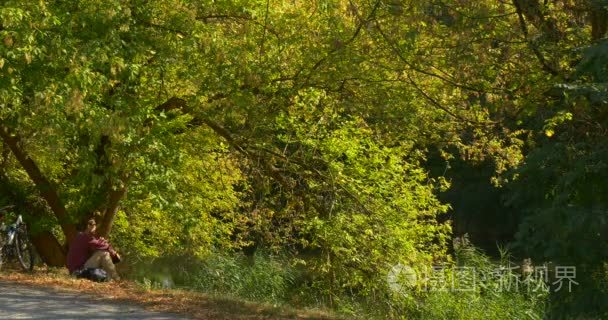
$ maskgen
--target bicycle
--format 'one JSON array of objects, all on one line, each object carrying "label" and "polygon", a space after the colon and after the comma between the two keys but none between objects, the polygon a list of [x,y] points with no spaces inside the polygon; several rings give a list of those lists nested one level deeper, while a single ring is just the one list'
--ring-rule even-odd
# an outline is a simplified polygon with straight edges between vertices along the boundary
[{"label": "bicycle", "polygon": [[18,215],[15,222],[7,226],[4,222],[4,217],[3,213],[9,212],[14,206],[8,206],[0,208],[0,269],[5,264],[16,259],[17,259],[21,267],[24,271],[32,271],[34,266],[34,249],[28,237],[27,226],[23,221],[22,216]]}]

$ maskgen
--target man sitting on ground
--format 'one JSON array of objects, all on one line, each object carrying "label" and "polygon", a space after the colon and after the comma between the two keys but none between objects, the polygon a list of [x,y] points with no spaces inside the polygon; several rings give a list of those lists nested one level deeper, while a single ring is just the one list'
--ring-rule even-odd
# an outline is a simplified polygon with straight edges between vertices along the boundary
[{"label": "man sitting on ground", "polygon": [[67,259],[67,266],[71,275],[77,271],[89,268],[102,268],[109,275],[112,280],[120,280],[112,259],[112,257],[116,257],[119,261],[120,258],[118,254],[112,247],[108,241],[102,237],[97,237],[95,233],[96,229],[96,221],[92,218],[87,221],[87,225],[84,232],[79,232],[70,244]]}]

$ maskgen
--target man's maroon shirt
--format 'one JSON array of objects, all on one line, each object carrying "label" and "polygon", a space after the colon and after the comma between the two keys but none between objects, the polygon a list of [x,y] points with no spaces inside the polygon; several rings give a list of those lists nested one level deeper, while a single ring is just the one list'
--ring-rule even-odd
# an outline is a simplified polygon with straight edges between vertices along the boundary
[{"label": "man's maroon shirt", "polygon": [[107,250],[111,247],[105,239],[99,238],[85,232],[79,232],[70,244],[67,259],[67,267],[70,273],[82,268],[85,263],[92,254],[97,250]]}]

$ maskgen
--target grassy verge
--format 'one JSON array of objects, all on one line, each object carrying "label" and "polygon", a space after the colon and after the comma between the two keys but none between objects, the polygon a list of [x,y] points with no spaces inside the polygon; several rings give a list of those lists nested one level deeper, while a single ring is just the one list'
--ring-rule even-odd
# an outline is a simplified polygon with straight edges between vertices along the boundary
[{"label": "grassy verge", "polygon": [[110,300],[123,303],[132,303],[140,305],[149,310],[180,313],[195,319],[237,320],[242,319],[305,319],[334,320],[340,318],[325,311],[318,310],[294,309],[268,304],[250,302],[233,298],[225,297],[178,289],[147,289],[130,280],[110,283],[96,283],[88,280],[78,279],[68,276],[67,271],[52,269],[39,269],[31,274],[8,272],[0,273],[0,280],[17,282],[22,284],[88,294],[103,300]]},{"label": "grassy verge", "polygon": [[[212,254],[204,259],[192,260],[181,257],[167,257],[151,261],[141,260],[129,270],[124,269],[122,274],[129,274],[131,279],[137,279],[140,287],[150,289],[175,286],[186,287],[206,297],[215,297],[219,300],[216,304],[226,303],[229,312],[236,304],[232,301],[257,301],[253,306],[266,306],[264,311],[247,311],[247,307],[242,307],[241,314],[271,314],[270,319],[286,317],[292,319],[332,319],[329,313],[302,312],[287,308],[322,310],[331,310],[345,318],[367,319],[422,320],[432,319],[463,320],[489,319],[496,320],[542,318],[547,300],[547,293],[541,290],[534,291],[527,289],[539,287],[538,279],[530,278],[527,286],[514,287],[515,281],[523,281],[522,275],[505,267],[511,265],[507,251],[501,261],[494,261],[464,240],[456,249],[453,261],[439,266],[435,273],[419,274],[417,283],[413,286],[404,279],[397,279],[402,290],[389,289],[376,291],[371,294],[328,287],[330,282],[305,268],[295,266],[288,258],[264,253],[256,254],[253,260],[238,254]],[[364,280],[374,283],[380,288],[389,286],[387,276],[378,273]],[[229,319],[241,319],[237,314]]]}]

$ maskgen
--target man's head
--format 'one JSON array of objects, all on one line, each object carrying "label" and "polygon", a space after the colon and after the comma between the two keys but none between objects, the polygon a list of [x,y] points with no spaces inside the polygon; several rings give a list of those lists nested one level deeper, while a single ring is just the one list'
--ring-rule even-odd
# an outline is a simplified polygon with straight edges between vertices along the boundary
[{"label": "man's head", "polygon": [[95,233],[96,229],[96,221],[92,218],[91,218],[87,220],[87,223],[85,231],[86,232],[90,234],[91,234]]}]

